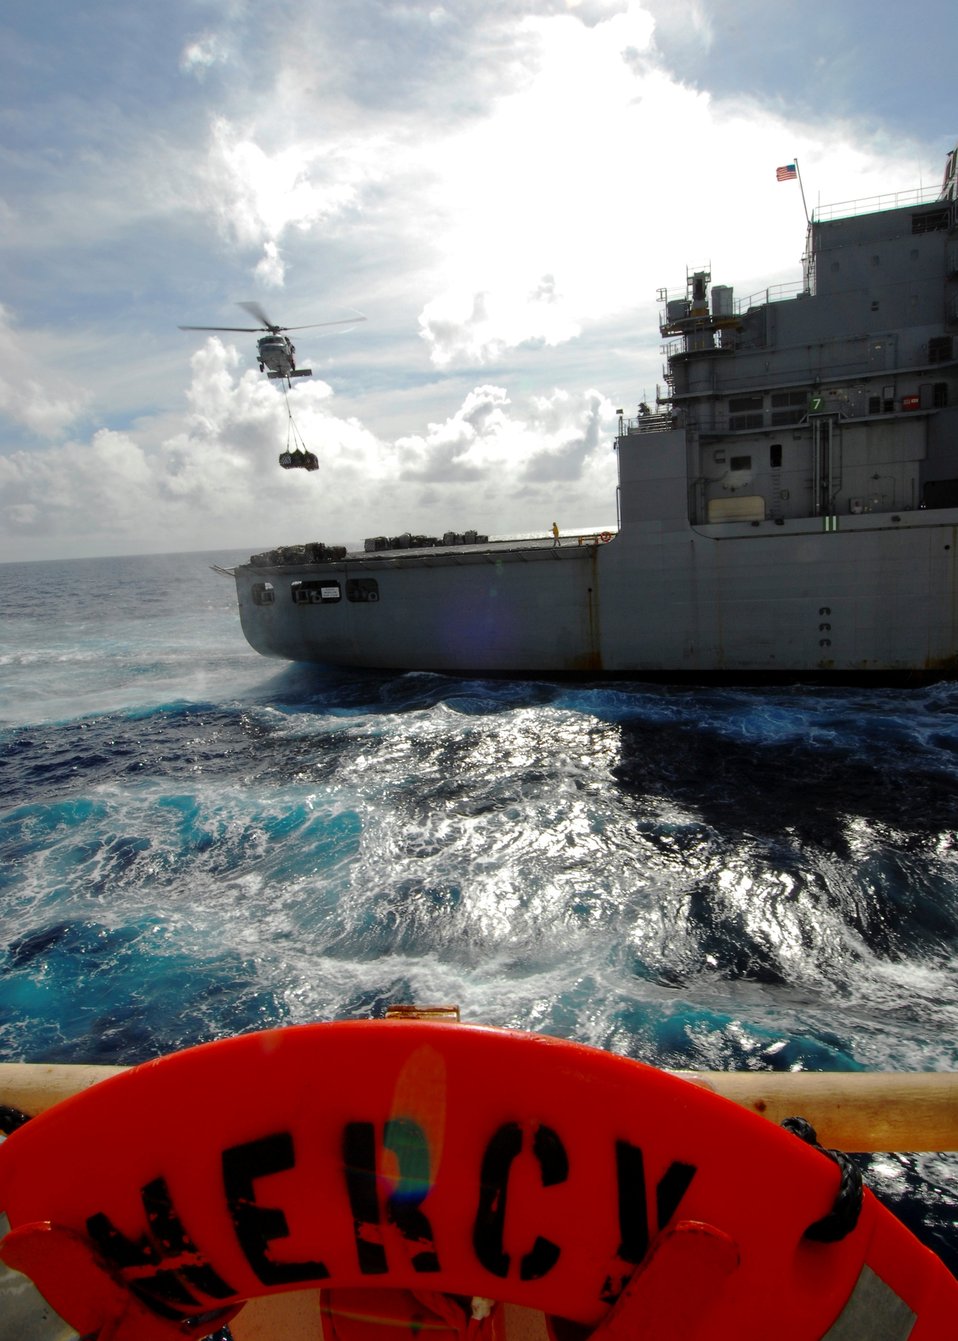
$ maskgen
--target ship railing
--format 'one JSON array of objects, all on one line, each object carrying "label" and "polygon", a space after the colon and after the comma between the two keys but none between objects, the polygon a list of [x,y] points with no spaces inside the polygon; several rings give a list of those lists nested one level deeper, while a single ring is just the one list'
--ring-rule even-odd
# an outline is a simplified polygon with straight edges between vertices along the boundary
[{"label": "ship railing", "polygon": [[775,302],[799,298],[807,295],[807,289],[803,281],[791,281],[769,286],[745,298],[735,301],[735,313],[743,314],[752,308]]},{"label": "ship railing", "polygon": [[651,412],[631,418],[620,418],[620,436],[648,433],[657,433],[669,431],[675,426],[675,415],[671,411]]},{"label": "ship railing", "polygon": [[870,197],[813,207],[812,216],[813,222],[817,222],[914,206],[921,204],[933,203],[939,199],[941,189],[936,186],[882,194]]}]

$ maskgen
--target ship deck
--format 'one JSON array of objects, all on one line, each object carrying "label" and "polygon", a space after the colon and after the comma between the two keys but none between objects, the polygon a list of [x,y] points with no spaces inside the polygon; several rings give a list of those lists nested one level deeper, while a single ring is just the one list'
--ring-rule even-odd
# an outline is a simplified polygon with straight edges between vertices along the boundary
[{"label": "ship deck", "polygon": [[551,536],[524,536],[487,539],[473,544],[442,544],[416,547],[408,546],[371,550],[348,550],[340,557],[325,556],[317,561],[302,554],[285,551],[282,561],[265,563],[258,561],[236,566],[262,572],[283,572],[291,569],[351,566],[372,569],[508,563],[513,562],[562,561],[586,558],[614,532],[604,530],[561,535],[557,541]]}]

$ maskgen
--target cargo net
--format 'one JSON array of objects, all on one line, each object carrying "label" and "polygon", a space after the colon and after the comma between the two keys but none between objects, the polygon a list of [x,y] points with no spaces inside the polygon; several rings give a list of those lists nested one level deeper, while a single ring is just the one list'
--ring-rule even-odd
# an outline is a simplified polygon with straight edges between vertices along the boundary
[{"label": "cargo net", "polygon": [[309,471],[318,470],[318,459],[314,453],[306,449],[305,444],[293,418],[287,390],[284,387],[284,393],[288,415],[288,427],[286,448],[279,456],[279,464],[285,469],[303,469]]}]

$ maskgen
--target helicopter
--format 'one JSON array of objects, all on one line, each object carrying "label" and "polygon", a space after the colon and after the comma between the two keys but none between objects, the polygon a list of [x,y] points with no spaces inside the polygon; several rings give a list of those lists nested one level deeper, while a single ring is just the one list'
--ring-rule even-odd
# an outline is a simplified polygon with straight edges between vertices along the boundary
[{"label": "helicopter", "polygon": [[289,387],[293,377],[306,377],[312,375],[312,370],[307,368],[297,368],[295,361],[295,347],[286,332],[293,330],[310,329],[322,326],[351,325],[366,319],[360,315],[340,320],[295,327],[283,327],[271,322],[260,304],[254,301],[245,301],[237,304],[261,324],[251,328],[199,326],[178,326],[182,330],[211,331],[254,333],[261,331],[268,332],[257,341],[257,354],[260,372],[266,371],[270,380],[284,379]]}]

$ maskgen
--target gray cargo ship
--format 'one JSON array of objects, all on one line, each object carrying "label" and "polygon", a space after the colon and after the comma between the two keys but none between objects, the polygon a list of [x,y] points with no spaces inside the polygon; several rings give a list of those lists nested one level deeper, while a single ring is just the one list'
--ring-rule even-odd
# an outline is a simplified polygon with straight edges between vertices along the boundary
[{"label": "gray cargo ship", "polygon": [[472,534],[368,540],[361,553],[315,544],[269,551],[234,570],[242,628],[253,649],[270,656],[342,666],[507,675],[614,675],[681,680],[713,678],[924,679],[958,672],[958,209],[955,150],[949,156],[941,192],[903,194],[815,210],[808,224],[802,279],[793,286],[741,301],[702,270],[690,273],[681,296],[662,295],[661,333],[667,340],[666,389],[653,406],[618,418],[616,522],[596,535],[491,540]]}]

